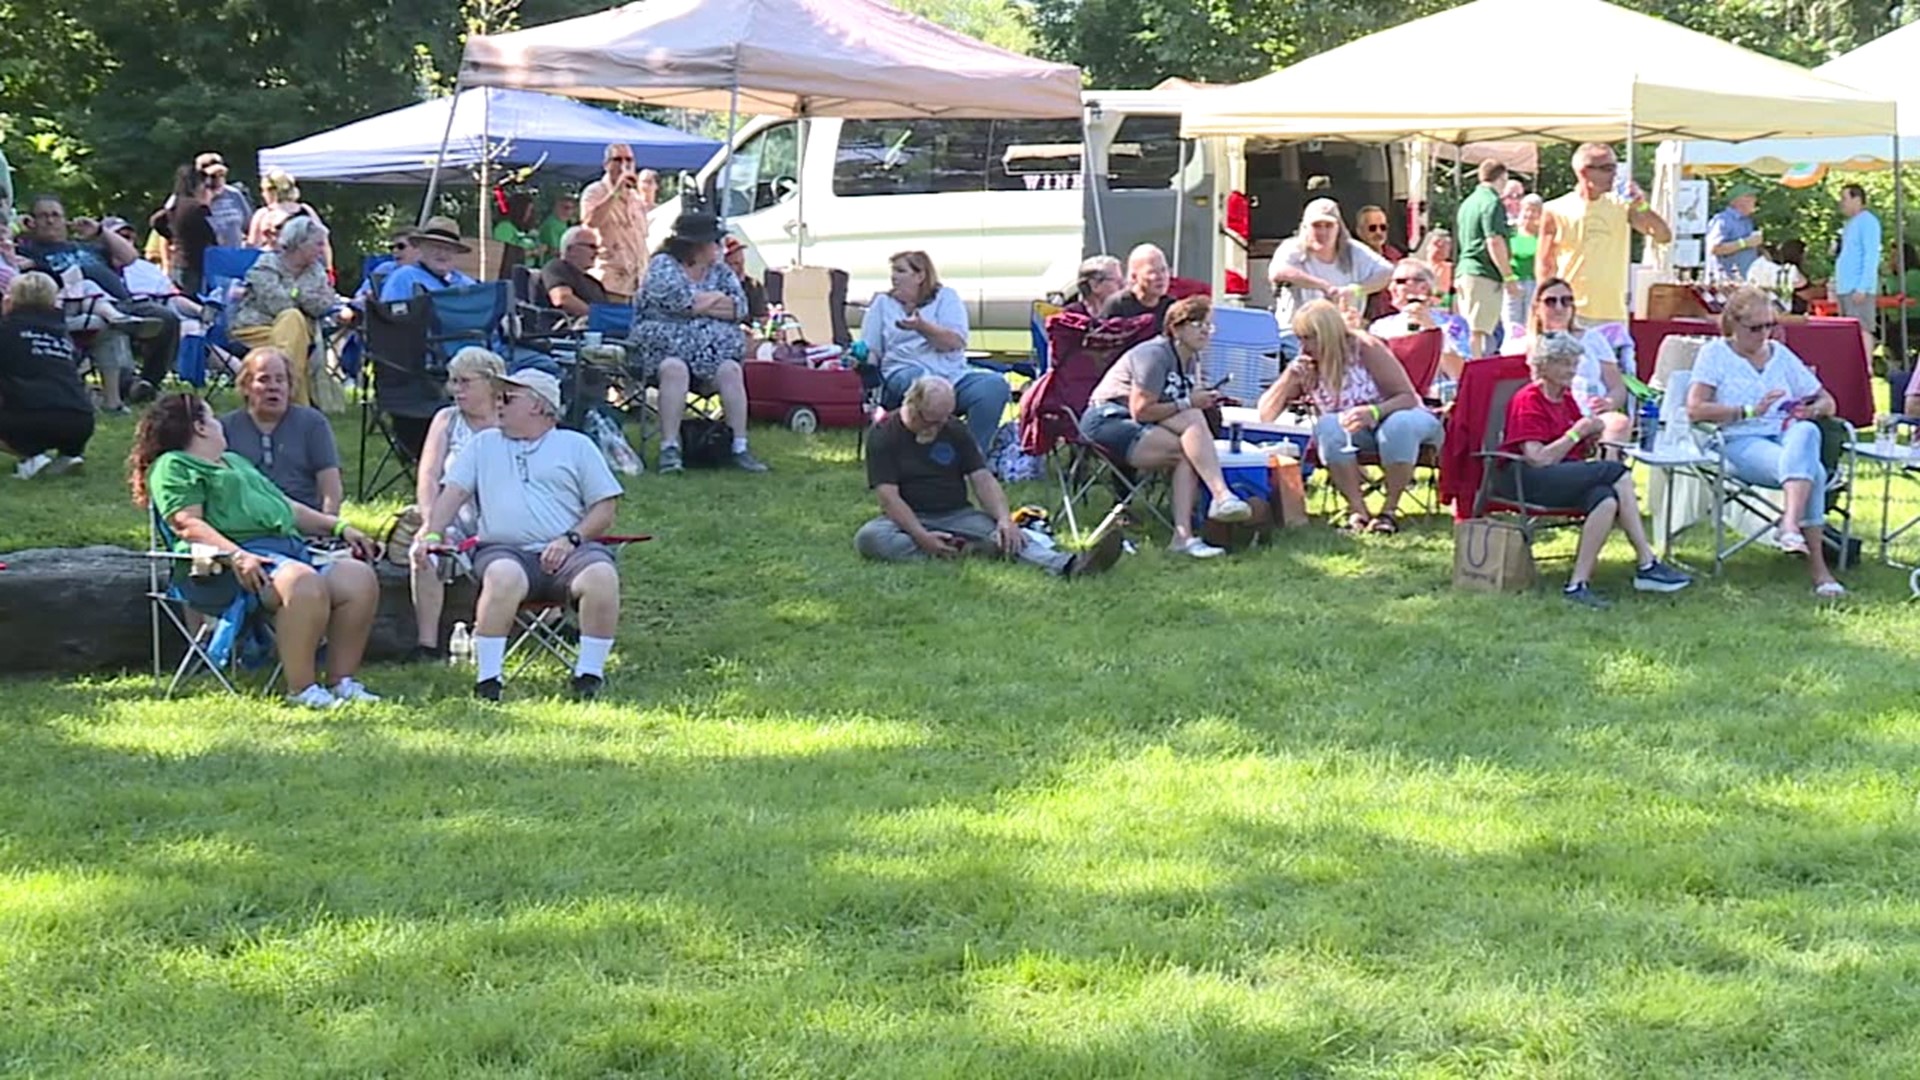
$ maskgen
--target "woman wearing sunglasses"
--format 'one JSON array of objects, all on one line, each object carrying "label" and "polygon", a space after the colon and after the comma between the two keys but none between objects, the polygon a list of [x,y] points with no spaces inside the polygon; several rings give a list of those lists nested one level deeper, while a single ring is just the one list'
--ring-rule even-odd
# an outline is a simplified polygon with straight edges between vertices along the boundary
[{"label": "woman wearing sunglasses", "polygon": [[1528,324],[1528,343],[1537,343],[1547,333],[1565,333],[1580,343],[1583,349],[1583,357],[1574,374],[1571,393],[1583,416],[1597,416],[1602,423],[1601,442],[1625,442],[1631,433],[1632,419],[1627,407],[1628,395],[1615,349],[1602,330],[1580,328],[1574,318],[1575,299],[1572,287],[1566,280],[1555,277],[1541,282],[1536,291]]},{"label": "woman wearing sunglasses", "polygon": [[1692,372],[1686,403],[1691,422],[1718,424],[1730,469],[1743,482],[1781,488],[1784,494],[1784,515],[1776,531],[1785,551],[1806,555],[1816,597],[1837,598],[1846,593],[1827,566],[1823,545],[1827,472],[1820,458],[1822,436],[1817,421],[1835,415],[1835,402],[1799,357],[1771,336],[1778,322],[1770,295],[1761,289],[1744,285],[1729,295],[1720,318],[1724,336],[1701,349]]}]

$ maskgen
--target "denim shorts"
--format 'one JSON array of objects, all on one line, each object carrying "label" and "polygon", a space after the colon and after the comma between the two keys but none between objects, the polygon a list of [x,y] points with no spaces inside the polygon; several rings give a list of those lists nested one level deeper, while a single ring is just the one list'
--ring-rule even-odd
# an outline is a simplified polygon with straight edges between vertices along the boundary
[{"label": "denim shorts", "polygon": [[1090,406],[1080,419],[1080,432],[1087,440],[1099,446],[1117,460],[1124,463],[1129,461],[1131,451],[1148,428],[1134,419],[1125,402],[1111,401]]},{"label": "denim shorts", "polygon": [[[176,573],[175,581],[189,607],[204,613],[217,614],[225,611],[241,591],[238,577],[230,567],[210,577],[194,578],[182,570]],[[305,539],[285,537],[260,537],[240,544],[242,550],[277,562],[294,561],[311,565]]]}]

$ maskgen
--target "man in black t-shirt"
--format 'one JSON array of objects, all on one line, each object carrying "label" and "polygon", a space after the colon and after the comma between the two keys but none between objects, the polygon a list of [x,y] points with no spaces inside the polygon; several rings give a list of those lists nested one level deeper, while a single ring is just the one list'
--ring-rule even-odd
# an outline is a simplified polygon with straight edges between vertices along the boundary
[{"label": "man in black t-shirt", "polygon": [[608,303],[609,299],[601,282],[588,274],[599,253],[599,236],[593,228],[575,225],[563,232],[560,256],[550,261],[540,272],[540,288],[551,306],[564,312],[572,319],[583,320],[588,316],[590,305]]},{"label": "man in black t-shirt", "polygon": [[[953,418],[954,388],[945,378],[926,376],[912,383],[901,406],[867,432],[866,457],[869,484],[879,501],[882,515],[866,523],[855,536],[855,548],[862,556],[883,561],[957,557],[966,554],[990,554],[1021,559],[1055,574],[1077,577],[1110,569],[1122,550],[1122,537],[1117,529],[1110,529],[1088,550],[1071,554],[1028,536],[1012,520],[1005,494],[994,478],[967,426]],[[969,490],[981,505],[977,509],[969,502]]]},{"label": "man in black t-shirt", "polygon": [[1129,318],[1151,313],[1154,317],[1153,329],[1155,334],[1163,332],[1166,313],[1172,302],[1168,294],[1171,279],[1166,256],[1156,245],[1142,243],[1131,251],[1127,264],[1128,279],[1127,288],[1111,297],[1102,309],[1101,316]]}]

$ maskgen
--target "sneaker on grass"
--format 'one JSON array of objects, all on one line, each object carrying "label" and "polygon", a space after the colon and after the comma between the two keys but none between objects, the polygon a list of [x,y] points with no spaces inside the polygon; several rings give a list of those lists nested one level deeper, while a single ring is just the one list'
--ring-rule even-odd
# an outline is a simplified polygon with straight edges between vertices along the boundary
[{"label": "sneaker on grass", "polygon": [[1690,576],[1656,559],[1647,566],[1636,570],[1633,584],[1636,590],[1654,592],[1667,593],[1679,591],[1691,585],[1694,581]]},{"label": "sneaker on grass", "polygon": [[1605,610],[1612,606],[1611,602],[1593,590],[1588,583],[1583,583],[1563,589],[1562,598],[1569,603],[1597,610]]},{"label": "sneaker on grass", "polygon": [[290,704],[318,710],[330,710],[338,707],[345,703],[316,683],[295,694],[288,694],[286,701]]},{"label": "sneaker on grass", "polygon": [[1206,559],[1226,555],[1226,550],[1208,543],[1196,535],[1183,542],[1177,541],[1170,545],[1168,550],[1174,554],[1180,554],[1199,559]]},{"label": "sneaker on grass", "polygon": [[1209,508],[1207,516],[1212,520],[1229,523],[1248,521],[1252,515],[1252,509],[1245,500],[1232,495],[1214,500]]}]

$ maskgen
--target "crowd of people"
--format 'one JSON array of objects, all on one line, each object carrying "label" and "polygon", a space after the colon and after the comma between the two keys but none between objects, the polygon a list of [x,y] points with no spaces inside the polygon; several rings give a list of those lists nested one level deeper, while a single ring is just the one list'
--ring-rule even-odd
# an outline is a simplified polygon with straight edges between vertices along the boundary
[{"label": "crowd of people", "polygon": [[[184,167],[143,254],[127,221],[69,219],[59,197],[36,196],[0,254],[0,444],[20,458],[16,476],[57,475],[82,464],[97,412],[75,340],[83,337],[101,383],[98,410],[124,411],[122,374],[158,387],[199,294],[212,247],[262,246],[232,306],[232,336],[248,349],[236,374],[243,405],[221,416],[197,393],[165,393],[141,415],[129,464],[132,489],[184,548],[211,545],[233,570],[194,601],[212,609],[253,594],[272,617],[294,701],[320,708],[376,698],[358,679],[377,586],[361,561],[315,559],[305,538],[330,535],[363,556],[372,542],[344,521],[341,460],[330,422],[311,400],[318,324],[352,325],[372,305],[474,284],[457,263],[472,248],[454,219],[436,216],[392,236],[389,259],[349,297],[332,285],[329,231],[288,175],[268,174],[257,209],[214,153]],[[1412,256],[1391,247],[1385,210],[1360,207],[1351,232],[1336,201],[1314,197],[1269,266],[1277,316],[1297,357],[1256,403],[1263,419],[1300,406],[1317,414],[1312,441],[1354,532],[1394,533],[1420,457],[1439,446],[1450,388],[1477,358],[1525,351],[1534,379],[1509,404],[1495,489],[1586,515],[1567,599],[1604,607],[1590,580],[1605,537],[1616,528],[1634,545],[1636,589],[1675,592],[1691,580],[1652,555],[1626,464],[1598,453],[1631,431],[1625,298],[1629,235],[1671,236],[1602,143],[1575,152],[1576,187],[1551,201],[1526,191],[1496,162],[1485,163],[1451,230],[1433,229]],[[594,441],[566,427],[560,380],[483,348],[466,348],[447,366],[447,400],[419,434],[414,502],[423,523],[409,553],[420,660],[438,659],[446,580],[462,571],[478,582],[476,695],[499,700],[507,635],[524,600],[577,604],[582,634],[573,687],[582,698],[598,693],[618,618],[617,566],[603,544],[622,489]],[[515,195],[496,235],[522,249],[557,320],[582,327],[596,305],[630,305],[632,375],[659,391],[659,473],[684,470],[680,421],[690,392],[719,397],[736,469],[768,471],[748,447],[746,363],[766,293],[747,273],[741,245],[712,214],[690,210],[651,248],[647,228],[658,181],[617,144],[606,149],[603,176],[547,208]],[[1122,548],[1116,529],[1076,553],[1018,525],[986,456],[1014,393],[1002,373],[968,364],[968,310],[924,251],[893,255],[888,288],[868,302],[859,332],[887,413],[866,432],[866,476],[880,511],[853,538],[860,556],[889,561],[992,553],[1073,578],[1112,569]],[[1214,442],[1222,393],[1201,374],[1215,327],[1207,295],[1176,295],[1164,252],[1145,246],[1083,262],[1066,312],[1090,321],[1130,320],[1142,335],[1105,369],[1078,419],[1081,438],[1125,469],[1169,477],[1175,553],[1202,559],[1225,553],[1194,532],[1199,521],[1245,522],[1253,508],[1229,486]],[[1843,594],[1821,551],[1827,481],[1817,425],[1835,406],[1804,363],[1771,335],[1777,312],[1788,247],[1766,245],[1751,221],[1755,192],[1735,188],[1706,242],[1717,269],[1757,283],[1732,292],[1721,317],[1723,338],[1702,352],[1685,403],[1690,418],[1719,425],[1735,472],[1784,491],[1780,545],[1805,557],[1818,596]],[[1852,254],[1878,245],[1862,194],[1850,186],[1837,295],[1855,313],[1872,290]],[[1416,387],[1387,343],[1433,330],[1443,343],[1433,387]],[[1385,482],[1378,507],[1370,506],[1361,460],[1377,461]]]}]

